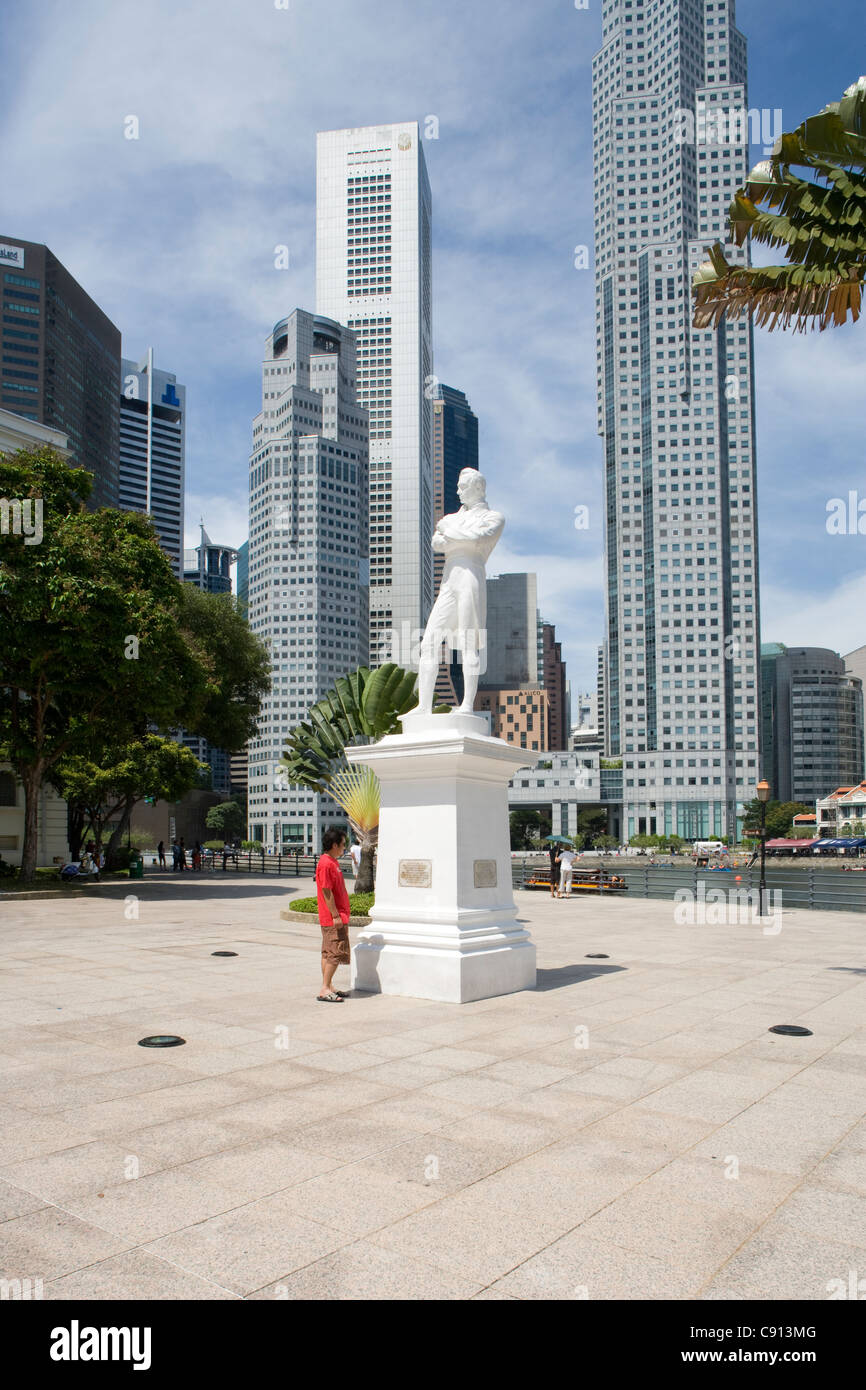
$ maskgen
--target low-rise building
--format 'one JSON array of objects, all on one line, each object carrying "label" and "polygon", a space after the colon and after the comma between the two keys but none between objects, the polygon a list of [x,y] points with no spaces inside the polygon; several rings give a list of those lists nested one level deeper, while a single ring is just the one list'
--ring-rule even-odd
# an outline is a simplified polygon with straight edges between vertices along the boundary
[{"label": "low-rise building", "polygon": [[838,788],[828,796],[816,801],[817,834],[822,837],[841,837],[866,833],[866,780],[855,786],[844,786]]},{"label": "low-rise building", "polygon": [[622,839],[622,814],[623,778],[622,767],[602,766],[612,760],[605,760],[598,754],[549,752],[515,773],[509,784],[509,806],[511,810],[526,809],[550,811],[553,834],[572,836],[577,833],[579,811],[597,808],[607,811],[609,834]]}]

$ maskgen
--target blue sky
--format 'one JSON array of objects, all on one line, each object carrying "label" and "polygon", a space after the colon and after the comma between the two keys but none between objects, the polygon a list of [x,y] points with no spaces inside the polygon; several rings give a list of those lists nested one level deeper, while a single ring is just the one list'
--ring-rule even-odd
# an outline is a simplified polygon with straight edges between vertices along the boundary
[{"label": "blue sky", "polygon": [[[251,420],[259,406],[261,346],[272,323],[296,306],[314,308],[315,131],[436,115],[440,137],[424,142],[434,199],[434,339],[436,376],[466,392],[480,419],[481,459],[492,501],[509,519],[490,571],[535,570],[544,617],[556,623],[575,689],[594,684],[596,648],[602,634],[601,446],[596,432],[593,272],[574,268],[574,247],[592,243],[591,59],[600,42],[600,0],[579,11],[571,0],[440,0],[433,6],[402,0],[289,0],[285,10],[268,0],[87,1],[77,6],[47,1],[0,17],[5,89],[0,124],[3,176],[0,233],[47,243],[120,328],[128,357],[153,344],[157,363],[188,385],[188,538],[194,539],[200,515],[214,539],[238,545],[246,536],[246,482]],[[856,489],[865,500],[866,323],[823,335],[757,334],[758,459],[764,640],[831,646],[844,652],[866,642],[866,537],[827,535],[826,502]],[[785,130],[837,97],[866,69],[862,0],[817,6],[810,0],[738,0],[738,25],[749,43],[751,107],[782,108]],[[590,506],[590,530],[574,530],[574,507]],[[274,246],[289,246],[289,270],[274,269]],[[124,139],[124,119],[138,116],[140,139]]]}]

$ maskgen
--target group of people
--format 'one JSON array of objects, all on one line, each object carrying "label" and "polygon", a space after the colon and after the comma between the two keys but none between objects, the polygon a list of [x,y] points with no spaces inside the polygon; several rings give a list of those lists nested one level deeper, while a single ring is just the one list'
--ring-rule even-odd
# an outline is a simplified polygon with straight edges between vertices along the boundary
[{"label": "group of people", "polygon": [[[194,871],[200,871],[202,867],[203,851],[201,843],[197,840],[189,853],[185,844],[185,838],[173,841],[171,848],[173,863],[173,871],[184,871],[190,868]],[[157,852],[159,867],[166,868],[166,862],[165,843],[161,840],[157,847]],[[191,860],[191,866],[188,860],[188,853]]]}]

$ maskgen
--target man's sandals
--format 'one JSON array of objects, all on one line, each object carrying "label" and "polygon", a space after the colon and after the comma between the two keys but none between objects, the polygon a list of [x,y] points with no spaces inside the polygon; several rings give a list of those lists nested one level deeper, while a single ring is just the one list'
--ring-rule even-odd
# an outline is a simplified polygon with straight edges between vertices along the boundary
[{"label": "man's sandals", "polygon": [[342,1002],[348,997],[348,992],[331,990],[326,994],[321,994],[317,996],[318,1002]]}]

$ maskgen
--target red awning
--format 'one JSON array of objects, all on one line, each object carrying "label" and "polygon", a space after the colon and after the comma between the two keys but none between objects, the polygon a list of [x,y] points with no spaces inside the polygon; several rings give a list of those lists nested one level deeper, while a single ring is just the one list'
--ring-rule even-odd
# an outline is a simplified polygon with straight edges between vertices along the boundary
[{"label": "red awning", "polygon": [[790,848],[803,849],[809,848],[816,843],[816,839],[781,839],[767,840],[767,849],[786,849]]}]

